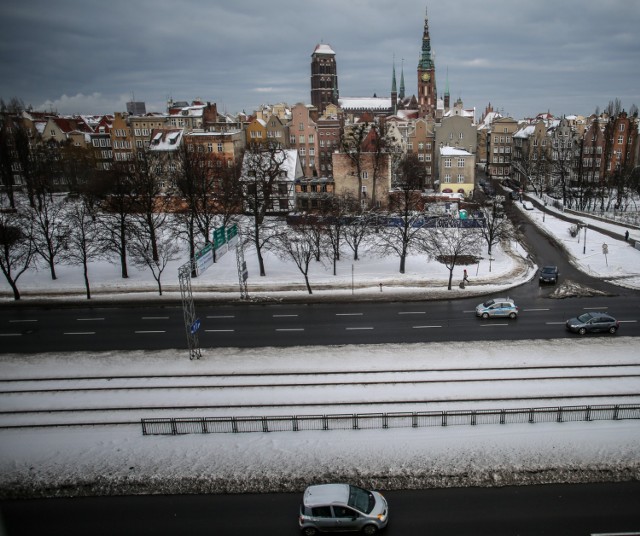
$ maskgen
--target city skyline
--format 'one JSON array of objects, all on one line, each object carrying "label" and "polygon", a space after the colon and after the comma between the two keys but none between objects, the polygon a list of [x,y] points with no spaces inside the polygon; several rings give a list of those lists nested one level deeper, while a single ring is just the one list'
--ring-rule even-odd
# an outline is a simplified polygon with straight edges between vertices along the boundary
[{"label": "city skyline", "polygon": [[640,104],[640,76],[637,66],[640,48],[636,33],[640,23],[640,4],[623,0],[578,0],[526,2],[461,0],[453,5],[422,0],[408,0],[399,7],[389,0],[360,0],[349,4],[335,0],[301,5],[293,0],[244,0],[232,6],[220,1],[202,3],[194,0],[180,2],[140,0],[132,5],[119,0],[106,4],[90,0],[80,3],[62,0],[54,5],[38,0],[26,4],[8,3],[1,8],[0,56],[4,71],[0,85],[0,96],[6,101],[16,96],[35,109],[53,109],[63,114],[124,112],[127,100],[146,101],[148,111],[164,112],[167,99],[216,101],[219,111],[252,113],[260,104],[310,102],[310,57],[317,43],[328,43],[336,53],[341,96],[389,96],[394,62],[398,76],[403,68],[408,96],[418,93],[416,74],[426,7],[438,81],[438,95],[442,97],[448,76],[452,104],[458,97],[479,116],[489,102],[498,111],[515,118],[530,117],[540,113],[589,115],[617,97],[625,109]]}]

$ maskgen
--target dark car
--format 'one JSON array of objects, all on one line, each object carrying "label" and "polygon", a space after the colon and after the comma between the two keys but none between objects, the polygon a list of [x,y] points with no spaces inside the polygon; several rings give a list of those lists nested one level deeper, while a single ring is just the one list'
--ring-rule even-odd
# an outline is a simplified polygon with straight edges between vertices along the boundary
[{"label": "dark car", "polygon": [[598,312],[587,312],[566,321],[566,330],[583,335],[587,333],[606,332],[613,334],[619,329],[619,322],[609,314]]},{"label": "dark car", "polygon": [[539,276],[539,280],[540,284],[545,283],[556,284],[558,280],[558,270],[557,266],[544,266],[541,270]]}]

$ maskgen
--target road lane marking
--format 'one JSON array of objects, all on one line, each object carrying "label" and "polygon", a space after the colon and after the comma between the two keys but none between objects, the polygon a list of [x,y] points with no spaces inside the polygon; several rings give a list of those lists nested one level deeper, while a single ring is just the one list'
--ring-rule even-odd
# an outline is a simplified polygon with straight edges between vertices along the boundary
[{"label": "road lane marking", "polygon": [[298,317],[298,314],[276,314],[272,315],[273,318],[277,318],[294,317]]},{"label": "road lane marking", "polygon": [[2,333],[1,332],[0,337],[6,337],[19,336],[23,335],[20,333]]},{"label": "road lane marking", "polygon": [[206,318],[209,319],[220,319],[231,318],[235,318],[235,315],[207,315]]},{"label": "road lane marking", "polygon": [[426,311],[402,311],[398,312],[399,315],[410,314],[426,314]]},{"label": "road lane marking", "polygon": [[636,323],[639,321],[635,320],[621,320],[618,322],[623,323]]},{"label": "road lane marking", "polygon": [[164,333],[167,331],[163,330],[138,330],[134,332],[137,334],[147,334],[160,333]]},{"label": "road lane marking", "polygon": [[442,328],[442,326],[440,325],[426,325],[422,326],[412,326],[413,329],[420,329],[437,328]]},{"label": "road lane marking", "polygon": [[232,329],[206,329],[205,332],[216,332],[214,333],[221,332],[233,332],[236,330]]},{"label": "road lane marking", "polygon": [[486,324],[481,324],[482,327],[486,327],[501,326],[507,326],[510,324],[506,323],[484,323]]},{"label": "road lane marking", "polygon": [[608,307],[607,306],[604,306],[600,307],[585,307],[582,309],[587,310],[597,310],[608,309]]},{"label": "road lane marking", "polygon": [[565,322],[547,322],[544,324],[551,325],[564,325],[567,323]]},{"label": "road lane marking", "polygon": [[336,313],[336,316],[361,316],[365,313]]},{"label": "road lane marking", "polygon": [[95,317],[97,318],[78,318],[75,320],[80,321],[102,321],[105,319],[103,318]]},{"label": "road lane marking", "polygon": [[9,323],[23,323],[34,322],[38,322],[38,320],[36,319],[16,319],[12,320],[9,320]]},{"label": "road lane marking", "polygon": [[144,317],[143,315],[142,320],[165,320],[171,318],[168,316],[150,316]]},{"label": "road lane marking", "polygon": [[372,330],[375,328],[373,327],[347,327],[344,329],[349,330]]},{"label": "road lane marking", "polygon": [[523,311],[531,312],[542,311],[548,311],[551,309],[547,308],[536,308],[532,309],[523,309]]},{"label": "road lane marking", "polygon": [[96,333],[92,331],[93,332],[65,332],[62,334],[67,335],[93,335]]},{"label": "road lane marking", "polygon": [[304,328],[276,328],[275,332],[276,331],[282,332],[299,331],[304,331]]}]

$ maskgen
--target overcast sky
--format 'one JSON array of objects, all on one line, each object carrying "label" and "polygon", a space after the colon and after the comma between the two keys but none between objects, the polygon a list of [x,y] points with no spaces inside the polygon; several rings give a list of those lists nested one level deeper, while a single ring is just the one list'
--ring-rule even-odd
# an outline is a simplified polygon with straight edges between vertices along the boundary
[{"label": "overcast sky", "polygon": [[310,102],[310,57],[317,42],[329,43],[336,53],[340,96],[389,96],[394,55],[399,85],[403,61],[407,95],[417,93],[416,69],[420,53],[425,11],[428,6],[431,42],[435,57],[438,94],[445,92],[447,68],[452,102],[459,97],[479,115],[489,102],[498,110],[520,119],[550,110],[554,114],[590,114],[618,97],[626,109],[640,102],[640,0],[457,0],[453,2],[426,0],[135,0],[4,0],[0,8],[0,96],[6,101],[15,96],[37,109],[54,109],[61,113],[111,113],[124,110],[128,100],[146,101],[148,111],[164,111],[167,98],[217,102],[220,111],[251,113],[259,104]]}]

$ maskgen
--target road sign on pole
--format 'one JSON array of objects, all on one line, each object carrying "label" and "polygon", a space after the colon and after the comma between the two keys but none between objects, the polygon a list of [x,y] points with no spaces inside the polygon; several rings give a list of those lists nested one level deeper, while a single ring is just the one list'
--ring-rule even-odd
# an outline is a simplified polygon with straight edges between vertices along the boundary
[{"label": "road sign on pole", "polygon": [[191,328],[191,333],[193,334],[197,332],[199,330],[201,323],[199,318],[198,318],[192,323]]}]

